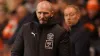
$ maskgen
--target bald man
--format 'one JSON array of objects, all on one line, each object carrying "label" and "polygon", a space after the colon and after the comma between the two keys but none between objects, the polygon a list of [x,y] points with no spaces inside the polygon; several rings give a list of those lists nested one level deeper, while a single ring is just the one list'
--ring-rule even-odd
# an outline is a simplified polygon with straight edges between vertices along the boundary
[{"label": "bald man", "polygon": [[70,46],[69,33],[64,29],[57,24],[52,20],[53,18],[52,19],[53,15],[53,9],[51,3],[50,3],[46,1],[44,1],[40,2],[37,6],[36,11],[36,17],[34,18],[38,19],[38,22],[31,22],[24,25],[23,25],[18,34],[15,41],[12,49],[11,56],[70,56]]}]

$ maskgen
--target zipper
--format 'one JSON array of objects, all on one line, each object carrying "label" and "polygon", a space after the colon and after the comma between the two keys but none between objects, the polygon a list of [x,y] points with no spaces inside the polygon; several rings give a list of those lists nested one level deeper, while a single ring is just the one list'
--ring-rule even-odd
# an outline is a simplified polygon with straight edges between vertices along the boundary
[{"label": "zipper", "polygon": [[38,27],[37,26],[36,31],[38,35],[37,34],[35,39],[36,39],[35,43],[36,41],[36,56],[41,56],[39,55],[40,51],[40,39],[42,30],[43,29]]}]

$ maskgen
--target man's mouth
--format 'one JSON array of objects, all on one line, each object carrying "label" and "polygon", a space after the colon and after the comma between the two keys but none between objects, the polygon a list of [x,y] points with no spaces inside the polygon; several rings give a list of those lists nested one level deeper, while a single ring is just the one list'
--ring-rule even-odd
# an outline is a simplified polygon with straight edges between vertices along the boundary
[{"label": "man's mouth", "polygon": [[72,24],[71,21],[68,21],[68,24]]}]

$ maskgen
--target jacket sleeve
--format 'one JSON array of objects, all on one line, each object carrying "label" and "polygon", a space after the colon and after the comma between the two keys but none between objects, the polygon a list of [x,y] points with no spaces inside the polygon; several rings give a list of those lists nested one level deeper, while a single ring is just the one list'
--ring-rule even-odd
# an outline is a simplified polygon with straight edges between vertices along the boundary
[{"label": "jacket sleeve", "polygon": [[58,46],[59,50],[59,56],[71,56],[71,43],[69,38],[69,34],[70,33],[66,32],[61,36],[59,47]]},{"label": "jacket sleeve", "polygon": [[25,27],[22,27],[18,33],[17,35],[14,43],[11,51],[11,56],[23,56],[24,49],[24,45],[23,34],[23,28]]}]

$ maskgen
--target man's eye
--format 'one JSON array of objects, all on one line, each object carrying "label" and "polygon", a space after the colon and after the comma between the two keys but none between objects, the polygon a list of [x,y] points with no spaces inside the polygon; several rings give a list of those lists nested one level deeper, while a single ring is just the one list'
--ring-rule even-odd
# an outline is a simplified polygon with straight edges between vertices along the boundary
[{"label": "man's eye", "polygon": [[70,16],[74,16],[76,14],[70,14]]},{"label": "man's eye", "polygon": [[37,12],[40,14],[41,14],[41,12]]},{"label": "man's eye", "polygon": [[44,14],[48,14],[48,12],[44,12]]},{"label": "man's eye", "polygon": [[68,14],[64,15],[67,16],[68,16]]}]

